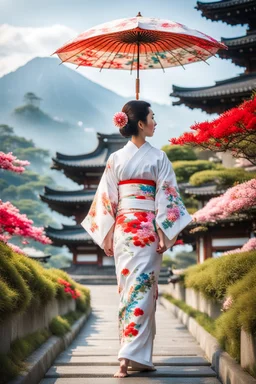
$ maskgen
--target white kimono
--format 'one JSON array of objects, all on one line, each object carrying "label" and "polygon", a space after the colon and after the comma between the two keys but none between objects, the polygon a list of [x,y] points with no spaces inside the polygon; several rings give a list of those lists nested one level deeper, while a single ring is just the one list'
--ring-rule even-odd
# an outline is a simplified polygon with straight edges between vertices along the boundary
[{"label": "white kimono", "polygon": [[119,337],[121,345],[117,359],[128,358],[132,367],[142,367],[153,368],[152,358],[153,344],[155,333],[155,312],[157,296],[157,284],[163,255],[156,253],[159,241],[157,227],[161,228],[164,234],[167,248],[174,244],[178,235],[192,220],[181,199],[178,189],[175,175],[171,164],[165,152],[154,147],[146,141],[139,149],[131,140],[123,148],[111,154],[109,158],[89,212],[81,224],[99,246],[104,249],[104,239],[114,223],[113,246],[118,287],[120,295],[119,318]]}]

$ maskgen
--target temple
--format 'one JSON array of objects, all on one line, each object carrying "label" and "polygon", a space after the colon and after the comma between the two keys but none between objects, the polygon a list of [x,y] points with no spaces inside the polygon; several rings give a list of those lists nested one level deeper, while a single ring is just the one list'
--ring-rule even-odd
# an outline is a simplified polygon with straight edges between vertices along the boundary
[{"label": "temple", "polygon": [[223,0],[208,3],[198,2],[196,8],[201,11],[203,16],[214,21],[222,21],[231,25],[248,24],[248,29],[246,35],[232,38],[222,38],[221,40],[228,48],[228,50],[218,50],[219,57],[223,59],[231,59],[233,63],[241,67],[245,68],[244,73],[238,76],[217,82],[211,86],[193,88],[173,86],[173,92],[169,95],[180,99],[172,104],[179,105],[183,104],[192,109],[199,108],[210,114],[215,113],[222,113],[226,110],[234,107],[238,105],[243,101],[251,96],[253,90],[256,89],[256,57],[255,53],[256,49],[256,0]]},{"label": "temple", "polygon": [[104,134],[97,132],[98,144],[95,150],[87,154],[71,156],[57,153],[55,158],[53,158],[53,163],[52,168],[62,171],[66,176],[82,186],[82,189],[78,189],[73,191],[67,191],[55,190],[45,186],[44,194],[40,195],[41,199],[53,210],[63,215],[75,219],[76,225],[62,225],[62,228],[55,228],[48,226],[45,230],[46,234],[52,241],[54,246],[66,246],[73,255],[73,264],[88,264],[101,266],[113,264],[115,260],[106,256],[103,250],[93,241],[91,237],[80,224],[83,219],[87,214],[94,197],[98,185],[105,168],[107,160],[111,153],[116,151],[124,146],[128,141],[119,134]]}]

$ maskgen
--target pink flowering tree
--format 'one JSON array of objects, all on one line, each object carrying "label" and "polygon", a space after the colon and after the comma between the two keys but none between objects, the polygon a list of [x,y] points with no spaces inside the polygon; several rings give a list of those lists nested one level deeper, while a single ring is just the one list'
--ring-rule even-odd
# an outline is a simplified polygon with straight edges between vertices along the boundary
[{"label": "pink flowering tree", "polygon": [[[40,227],[33,227],[33,221],[29,219],[25,214],[21,214],[18,208],[14,206],[9,202],[4,202],[0,199],[0,241],[7,243],[11,248],[16,252],[23,253],[21,249],[14,245],[7,242],[14,236],[19,236],[23,238],[23,243],[26,244],[29,242],[24,238],[28,238],[40,242],[44,244],[51,244],[51,240],[45,236],[44,232],[44,228]],[[25,168],[24,167],[30,164],[28,161],[23,161],[16,158],[11,152],[7,154],[0,152],[0,170],[5,170],[20,173],[24,172]]]},{"label": "pink flowering tree", "polygon": [[215,222],[216,220],[226,218],[232,215],[239,213],[243,211],[247,211],[252,210],[253,207],[256,207],[256,179],[252,179],[244,183],[239,184],[233,187],[228,189],[223,195],[213,198],[201,209],[196,212],[193,216],[194,221],[197,221],[201,223],[208,222]]}]

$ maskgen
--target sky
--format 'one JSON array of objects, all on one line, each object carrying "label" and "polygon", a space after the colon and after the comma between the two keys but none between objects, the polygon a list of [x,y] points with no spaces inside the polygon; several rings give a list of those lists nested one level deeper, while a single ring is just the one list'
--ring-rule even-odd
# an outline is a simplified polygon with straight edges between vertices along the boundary
[{"label": "sky", "polygon": [[[213,22],[202,17],[200,12],[195,9],[196,0],[131,0],[127,1],[115,0],[42,0],[0,0],[0,77],[16,69],[35,57],[50,57],[55,50],[84,31],[96,25],[116,19],[136,16],[139,10],[143,16],[146,16],[172,20],[184,24],[190,28],[198,30],[209,35],[218,40],[222,37],[243,36],[246,32],[246,26],[230,26],[221,22]],[[172,84],[190,87],[213,85],[216,81],[239,75],[244,69],[234,65],[229,61],[214,57],[207,60],[210,65],[203,63],[194,63],[185,66],[185,70],[181,67],[174,67],[165,69],[165,73],[160,69],[140,71],[141,85],[140,98],[170,105],[175,99],[169,96],[172,91]],[[77,71],[91,80],[121,95],[134,98],[135,92],[135,81],[136,75],[135,70],[130,76],[130,71],[118,70],[102,70],[100,73],[98,68],[80,67]],[[76,70],[74,65],[66,64],[69,68]]]}]

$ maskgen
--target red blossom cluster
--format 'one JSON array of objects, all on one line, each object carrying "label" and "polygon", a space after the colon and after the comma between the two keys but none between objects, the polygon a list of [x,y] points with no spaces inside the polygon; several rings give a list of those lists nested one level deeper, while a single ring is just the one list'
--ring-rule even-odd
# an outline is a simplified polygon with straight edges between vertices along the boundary
[{"label": "red blossom cluster", "polygon": [[64,286],[64,290],[66,293],[71,295],[73,299],[77,299],[81,296],[80,292],[76,289],[72,289],[70,283],[63,279],[59,278],[58,281],[58,283]]},{"label": "red blossom cluster", "polygon": [[24,172],[25,168],[23,167],[26,166],[30,164],[29,162],[25,160],[20,160],[16,158],[18,157],[13,156],[12,152],[10,152],[6,154],[0,151],[0,168],[18,173],[20,173]]},{"label": "red blossom cluster", "polygon": [[134,328],[136,325],[136,323],[132,322],[124,329],[123,333],[124,331],[124,336],[136,336],[138,334],[138,330]]},{"label": "red blossom cluster", "polygon": [[173,138],[169,140],[171,144],[178,145],[187,145],[198,146],[202,148],[220,152],[231,151],[235,157],[243,157],[255,164],[256,164],[256,142],[255,138],[256,124],[256,95],[251,100],[243,102],[240,106],[231,109],[223,113],[217,118],[210,122],[207,121],[195,124],[190,127],[193,132],[187,132],[178,138]]}]

